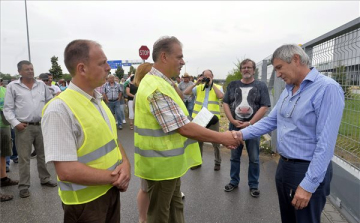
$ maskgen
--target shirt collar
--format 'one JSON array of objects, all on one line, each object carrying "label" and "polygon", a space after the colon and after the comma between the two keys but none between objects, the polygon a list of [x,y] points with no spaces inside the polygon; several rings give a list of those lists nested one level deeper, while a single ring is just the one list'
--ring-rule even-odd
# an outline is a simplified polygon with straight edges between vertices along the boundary
[{"label": "shirt collar", "polygon": [[162,78],[167,81],[171,86],[172,84],[172,83],[170,79],[166,76],[160,72],[160,71],[153,67],[152,68],[149,73],[155,76],[161,77]]},{"label": "shirt collar", "polygon": [[70,83],[68,87],[68,89],[72,89],[72,90],[76,91],[84,96],[89,100],[91,101],[92,100],[100,100],[102,99],[102,95],[98,92],[95,89],[94,91],[94,95],[95,97],[92,96],[87,93],[80,88],[71,81],[70,82]]},{"label": "shirt collar", "polygon": [[[309,82],[314,82],[318,75],[319,75],[319,71],[316,69],[317,68],[311,67],[309,72],[301,83],[300,86],[301,89],[305,87]],[[288,85],[286,85],[286,89],[289,90],[290,90],[295,86],[292,84]]]}]

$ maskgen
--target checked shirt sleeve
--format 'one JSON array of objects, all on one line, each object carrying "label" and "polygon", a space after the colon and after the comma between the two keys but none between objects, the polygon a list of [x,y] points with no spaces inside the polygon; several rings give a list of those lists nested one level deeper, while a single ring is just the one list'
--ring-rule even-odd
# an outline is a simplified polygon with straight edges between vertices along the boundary
[{"label": "checked shirt sleeve", "polygon": [[159,124],[162,128],[165,133],[173,131],[181,127],[190,122],[189,120],[181,109],[169,96],[165,95],[158,91],[156,91],[147,98],[150,104],[150,108],[151,112],[157,120]]}]

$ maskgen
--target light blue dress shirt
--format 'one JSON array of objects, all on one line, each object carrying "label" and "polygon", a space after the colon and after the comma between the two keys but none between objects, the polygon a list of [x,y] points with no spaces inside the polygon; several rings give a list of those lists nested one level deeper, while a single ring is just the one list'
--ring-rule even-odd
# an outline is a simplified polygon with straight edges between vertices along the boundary
[{"label": "light blue dress shirt", "polygon": [[323,180],[329,164],[333,156],[335,146],[339,127],[341,122],[344,106],[344,93],[340,85],[332,79],[321,74],[313,67],[302,82],[298,91],[292,94],[293,85],[287,85],[280,97],[277,103],[269,115],[250,127],[241,130],[244,139],[258,137],[277,128],[277,150],[280,155],[290,159],[298,159],[311,161],[305,177],[299,185],[308,192],[314,193],[318,186]]}]

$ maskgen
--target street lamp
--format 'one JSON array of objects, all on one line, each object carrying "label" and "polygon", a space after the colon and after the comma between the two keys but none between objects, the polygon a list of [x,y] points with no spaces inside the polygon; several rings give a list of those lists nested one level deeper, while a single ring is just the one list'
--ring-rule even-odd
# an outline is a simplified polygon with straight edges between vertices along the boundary
[{"label": "street lamp", "polygon": [[26,21],[27,37],[28,47],[28,51],[29,61],[31,62],[30,46],[29,39],[29,31],[28,24],[27,9],[27,4],[26,0],[25,1],[25,9]]}]

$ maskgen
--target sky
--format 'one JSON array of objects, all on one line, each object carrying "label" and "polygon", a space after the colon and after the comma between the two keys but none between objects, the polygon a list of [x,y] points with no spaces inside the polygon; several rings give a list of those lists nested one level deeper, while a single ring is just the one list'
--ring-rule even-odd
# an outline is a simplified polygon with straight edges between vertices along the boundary
[{"label": "sky", "polygon": [[[358,1],[206,1],[64,1],[37,1],[27,0],[27,6],[31,59],[34,66],[35,76],[48,71],[51,67],[50,57],[55,56],[59,58],[59,63],[64,73],[68,73],[63,61],[63,52],[68,43],[76,39],[87,39],[94,40],[101,44],[108,60],[140,60],[139,51],[140,46],[147,45],[151,53],[154,42],[162,36],[175,36],[182,42],[185,65],[181,71],[181,76],[186,72],[194,76],[206,69],[211,69],[216,79],[225,79],[228,73],[234,69],[236,61],[249,58],[257,62],[272,54],[277,47],[287,43],[303,44],[312,40],[359,17],[360,6]],[[0,72],[16,75],[17,71],[16,64],[21,60],[28,60],[28,50],[24,1],[6,1],[0,0]],[[130,67],[123,67],[126,73]],[[150,55],[148,62],[153,62]]]}]

